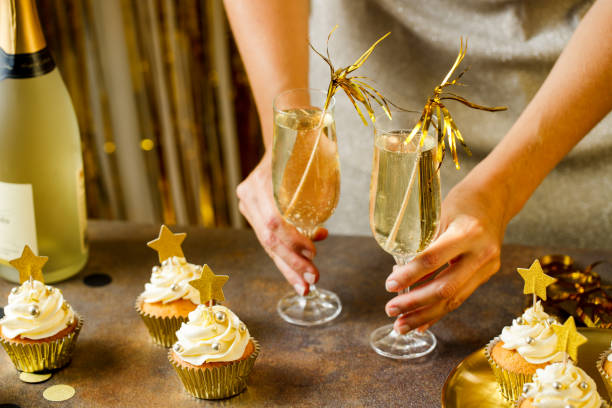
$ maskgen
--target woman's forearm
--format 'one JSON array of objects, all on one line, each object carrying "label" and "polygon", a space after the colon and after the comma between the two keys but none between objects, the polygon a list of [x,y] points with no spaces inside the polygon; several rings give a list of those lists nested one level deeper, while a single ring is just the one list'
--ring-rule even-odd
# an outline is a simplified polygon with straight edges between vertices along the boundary
[{"label": "woman's forearm", "polygon": [[485,160],[480,163],[468,177],[471,183],[496,190],[506,205],[506,222],[517,214],[544,178],[558,163],[612,108],[612,0],[598,0],[585,16],[538,92],[504,138]]},{"label": "woman's forearm", "polygon": [[262,127],[264,143],[268,148],[272,139],[272,99],[281,91],[292,88],[308,88],[308,22],[309,4],[308,0],[224,0],[226,11],[241,55],[244,62],[254,96]]}]

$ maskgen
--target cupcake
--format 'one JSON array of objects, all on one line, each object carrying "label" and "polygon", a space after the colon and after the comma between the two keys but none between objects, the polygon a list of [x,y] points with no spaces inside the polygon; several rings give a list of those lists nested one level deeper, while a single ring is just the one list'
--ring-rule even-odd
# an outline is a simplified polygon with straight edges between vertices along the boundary
[{"label": "cupcake", "polygon": [[523,393],[516,405],[517,408],[563,408],[567,407],[578,408],[592,408],[609,407],[598,393],[595,382],[580,368],[569,361],[565,365],[561,363],[554,363],[536,370],[532,382],[524,384]]},{"label": "cupcake", "polygon": [[[13,288],[8,298],[8,305],[4,307],[5,316],[0,321],[0,342],[17,369],[26,372],[35,372],[62,368],[70,362],[83,321],[65,300],[60,290],[46,285],[42,281],[42,274],[41,269],[46,261],[46,257],[38,257],[33,254],[29,247],[26,247],[20,259],[10,262],[20,270],[20,280],[26,278],[19,287]],[[33,279],[35,275],[39,280]]]},{"label": "cupcake", "polygon": [[145,289],[136,300],[135,308],[145,324],[154,342],[165,347],[170,347],[176,340],[176,332],[187,319],[188,314],[196,308],[199,303],[199,295],[196,289],[189,285],[189,281],[199,278],[202,272],[202,267],[187,262],[180,245],[185,238],[186,233],[174,234],[166,226],[162,225],[159,238],[146,244],[158,252],[161,266],[153,266],[150,281],[145,284]]},{"label": "cupcake", "polygon": [[564,353],[557,351],[557,337],[551,325],[559,323],[544,311],[539,300],[535,305],[525,310],[522,316],[514,319],[511,326],[504,327],[500,336],[492,340],[485,349],[486,357],[493,370],[503,396],[506,400],[514,401],[519,397],[524,383],[530,382],[537,369],[541,369],[554,362],[563,361]]},{"label": "cupcake", "polygon": [[198,278],[202,272],[202,267],[187,262],[185,258],[175,256],[162,262],[162,266],[153,266],[150,282],[145,284],[145,291],[137,298],[136,309],[143,320],[154,342],[165,347],[170,347],[176,340],[176,332],[183,322],[187,321],[188,314],[197,307],[199,294],[188,282]]},{"label": "cupcake", "polygon": [[597,368],[602,378],[609,396],[612,400],[612,343],[611,348],[606,351],[602,353],[597,363]]},{"label": "cupcake", "polygon": [[251,337],[245,324],[227,307],[219,305],[211,306],[199,305],[194,311],[190,313],[188,321],[182,324],[176,335],[178,340],[169,352],[169,361],[175,369],[186,390],[195,397],[206,399],[218,399],[230,397],[238,394],[246,388],[246,380],[259,353],[259,346],[256,340]]}]

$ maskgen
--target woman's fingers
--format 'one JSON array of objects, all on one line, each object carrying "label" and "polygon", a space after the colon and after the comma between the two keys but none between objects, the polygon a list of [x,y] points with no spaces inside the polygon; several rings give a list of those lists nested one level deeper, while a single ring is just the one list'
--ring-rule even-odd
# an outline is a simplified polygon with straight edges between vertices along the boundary
[{"label": "woman's fingers", "polygon": [[[316,253],[315,247],[311,240],[299,233],[296,228],[287,223],[280,215],[272,198],[271,183],[271,178],[266,175],[266,164],[262,161],[256,170],[244,181],[238,186],[239,209],[253,228],[259,241],[289,282],[296,287],[296,291],[307,292],[309,284],[317,283],[319,276],[318,271],[312,261]],[[316,238],[323,239],[327,236],[327,230],[322,229],[316,233]]]},{"label": "woman's fingers", "polygon": [[469,244],[466,240],[463,234],[451,225],[448,229],[437,238],[429,247],[407,264],[402,266],[395,266],[392,273],[388,277],[385,284],[386,288],[389,292],[398,292],[409,287],[446,264],[466,250]]},{"label": "woman's fingers", "polygon": [[462,286],[468,282],[474,273],[481,265],[476,257],[472,256],[463,257],[460,261],[446,268],[439,273],[436,278],[404,294],[398,296],[388,302],[385,309],[389,316],[396,316],[402,314],[409,313],[416,310],[435,303],[446,302],[450,304],[454,303],[457,299],[456,297]]},{"label": "woman's fingers", "polygon": [[460,306],[476,289],[496,272],[499,268],[499,259],[493,259],[477,270],[471,279],[464,283],[453,298],[445,301],[440,301],[410,312],[399,317],[394,324],[395,329],[402,334],[416,328],[429,327],[446,314]]}]

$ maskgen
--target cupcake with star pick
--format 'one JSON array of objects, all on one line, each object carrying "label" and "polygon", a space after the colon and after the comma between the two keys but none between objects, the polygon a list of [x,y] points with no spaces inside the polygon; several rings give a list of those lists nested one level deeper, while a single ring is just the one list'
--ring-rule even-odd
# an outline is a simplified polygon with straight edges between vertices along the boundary
[{"label": "cupcake with star pick", "polygon": [[35,255],[29,246],[25,246],[21,257],[10,262],[19,272],[21,285],[12,289],[8,299],[8,305],[4,307],[4,316],[0,321],[0,342],[17,369],[26,372],[36,372],[62,368],[70,362],[83,321],[65,300],[60,290],[44,284],[42,268],[49,258]]},{"label": "cupcake with star pick", "polygon": [[187,321],[188,314],[194,310],[199,303],[199,296],[196,289],[189,285],[189,281],[196,279],[202,275],[202,267],[187,262],[182,251],[181,245],[186,236],[186,233],[174,233],[163,224],[158,238],[146,244],[157,251],[160,264],[153,267],[150,282],[145,284],[145,289],[136,300],[135,308],[145,324],[153,341],[165,347],[170,347],[176,340],[176,332],[180,327],[181,323]]},{"label": "cupcake with star pick", "polygon": [[556,350],[557,336],[552,326],[558,321],[546,313],[537,298],[546,299],[546,287],[553,283],[555,279],[544,274],[539,262],[536,259],[529,269],[518,268],[518,272],[525,281],[524,294],[533,294],[533,306],[529,308],[519,317],[513,320],[512,325],[504,327],[500,336],[493,339],[485,349],[485,354],[498,382],[502,396],[508,401],[516,401],[521,392],[523,385],[531,380],[537,369],[542,368],[552,363],[562,361],[564,354]]},{"label": "cupcake with star pick", "polygon": [[197,398],[210,399],[227,398],[238,394],[246,388],[246,380],[252,369],[259,352],[259,346],[256,340],[251,337],[247,327],[229,308],[218,304],[212,305],[213,302],[220,302],[224,300],[222,287],[228,277],[216,276],[212,274],[203,274],[201,278],[190,283],[200,292],[200,305],[190,314],[187,322],[182,324],[176,334],[178,340],[169,352],[168,358],[177,373],[187,392]]},{"label": "cupcake with star pick", "polygon": [[557,337],[556,350],[563,354],[563,361],[547,365],[546,367],[537,369],[531,382],[524,384],[522,394],[516,404],[517,408],[569,407],[576,408],[593,408],[608,407],[607,403],[603,400],[597,391],[596,385],[592,378],[580,368],[576,366],[572,360],[577,361],[578,347],[587,342],[586,338],[577,332],[573,317],[571,317],[562,325],[556,323],[553,327]]},{"label": "cupcake with star pick", "polygon": [[602,353],[597,363],[597,368],[602,378],[610,399],[612,400],[612,343],[610,348]]}]

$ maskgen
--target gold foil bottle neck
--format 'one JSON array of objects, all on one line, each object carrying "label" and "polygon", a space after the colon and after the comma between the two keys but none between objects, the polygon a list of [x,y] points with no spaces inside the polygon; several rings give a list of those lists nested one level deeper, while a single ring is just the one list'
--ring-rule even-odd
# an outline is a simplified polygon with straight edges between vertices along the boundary
[{"label": "gold foil bottle neck", "polygon": [[46,47],[46,42],[43,34],[38,15],[35,0],[0,0],[0,47],[6,54],[31,54],[40,51]]}]

